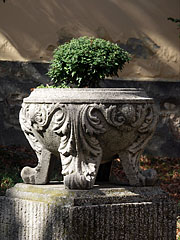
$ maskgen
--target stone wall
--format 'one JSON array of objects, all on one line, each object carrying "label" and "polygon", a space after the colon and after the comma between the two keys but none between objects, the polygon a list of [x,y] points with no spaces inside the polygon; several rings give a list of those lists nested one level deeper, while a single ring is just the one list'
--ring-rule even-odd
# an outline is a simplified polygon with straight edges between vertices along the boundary
[{"label": "stone wall", "polygon": [[31,89],[47,81],[46,71],[47,73],[48,64],[33,63],[21,62],[15,62],[1,61],[0,64],[0,145],[21,144],[25,144],[30,145],[26,141],[23,134],[20,129],[19,120],[19,113],[21,106],[22,101],[24,97],[26,97],[31,93]]},{"label": "stone wall", "polygon": [[[23,98],[29,96],[31,89],[43,83],[45,84],[49,80],[46,75],[49,64],[47,63],[1,61],[0,64],[0,145],[9,145],[13,144],[18,145],[29,145],[25,138],[25,137],[20,128],[19,121],[19,112]],[[156,132],[146,149],[147,152],[155,156],[163,156],[180,157],[180,82],[149,81],[111,80],[110,79],[100,83],[102,87],[139,87],[144,88],[149,96],[154,98],[157,106],[159,109],[160,116]]]}]

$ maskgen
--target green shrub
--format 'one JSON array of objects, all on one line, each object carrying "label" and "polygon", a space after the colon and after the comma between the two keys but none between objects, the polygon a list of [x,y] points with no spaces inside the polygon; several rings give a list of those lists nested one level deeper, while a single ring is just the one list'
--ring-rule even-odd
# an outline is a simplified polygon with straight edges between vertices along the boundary
[{"label": "green shrub", "polygon": [[18,168],[14,168],[8,171],[2,171],[0,175],[0,196],[5,194],[5,193],[7,189],[12,187],[18,182],[22,182],[22,180],[19,173],[20,173],[20,170]]},{"label": "green shrub", "polygon": [[118,45],[102,39],[84,36],[77,39],[73,39],[69,42],[59,46],[54,52],[53,59],[50,66],[48,73],[53,83],[53,85],[61,87],[99,87],[99,81],[104,78],[110,76],[118,76],[118,70],[122,70],[126,62],[129,62],[130,58],[129,54],[125,50],[121,49]]}]

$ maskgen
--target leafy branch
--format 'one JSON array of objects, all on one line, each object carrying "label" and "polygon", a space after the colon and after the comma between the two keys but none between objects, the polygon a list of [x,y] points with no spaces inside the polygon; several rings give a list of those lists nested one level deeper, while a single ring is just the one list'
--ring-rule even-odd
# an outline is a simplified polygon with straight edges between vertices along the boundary
[{"label": "leafy branch", "polygon": [[[177,27],[178,25],[178,27],[176,28],[180,30],[180,19],[169,17],[167,19],[175,23],[178,23]],[[179,34],[179,39],[180,37],[180,32]]]}]

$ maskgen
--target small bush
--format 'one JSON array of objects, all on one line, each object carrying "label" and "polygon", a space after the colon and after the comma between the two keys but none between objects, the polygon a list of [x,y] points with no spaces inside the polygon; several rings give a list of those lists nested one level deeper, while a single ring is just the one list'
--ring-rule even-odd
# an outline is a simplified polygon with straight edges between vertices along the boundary
[{"label": "small bush", "polygon": [[77,39],[73,39],[69,42],[59,46],[54,52],[53,59],[50,66],[48,73],[53,83],[53,85],[61,87],[99,87],[99,81],[104,78],[110,76],[118,76],[118,70],[122,70],[126,62],[129,62],[130,58],[129,54],[125,50],[121,49],[118,45],[102,39],[90,37],[81,37]]}]

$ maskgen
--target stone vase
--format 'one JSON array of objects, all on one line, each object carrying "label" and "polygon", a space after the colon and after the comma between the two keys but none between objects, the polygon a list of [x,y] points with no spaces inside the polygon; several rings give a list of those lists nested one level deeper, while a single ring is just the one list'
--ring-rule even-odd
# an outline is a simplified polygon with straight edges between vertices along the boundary
[{"label": "stone vase", "polygon": [[[115,154],[119,155],[125,173],[128,180],[128,185],[135,186],[153,185],[156,179],[156,172],[152,170],[143,171],[139,166],[139,158],[145,146],[152,136],[156,126],[157,120],[157,113],[154,106],[153,99],[148,97],[142,89],[101,88],[67,89],[56,89],[49,88],[45,89],[35,89],[28,97],[24,99],[20,113],[20,121],[21,127],[32,148],[36,153],[39,162],[35,168],[25,167],[21,173],[22,178],[25,183],[36,184],[45,184],[49,182],[49,177],[52,170],[53,155],[60,156],[64,181],[65,186],[70,189],[88,189],[93,188],[100,164],[110,161]],[[121,183],[121,179],[116,178],[116,183]]]}]

